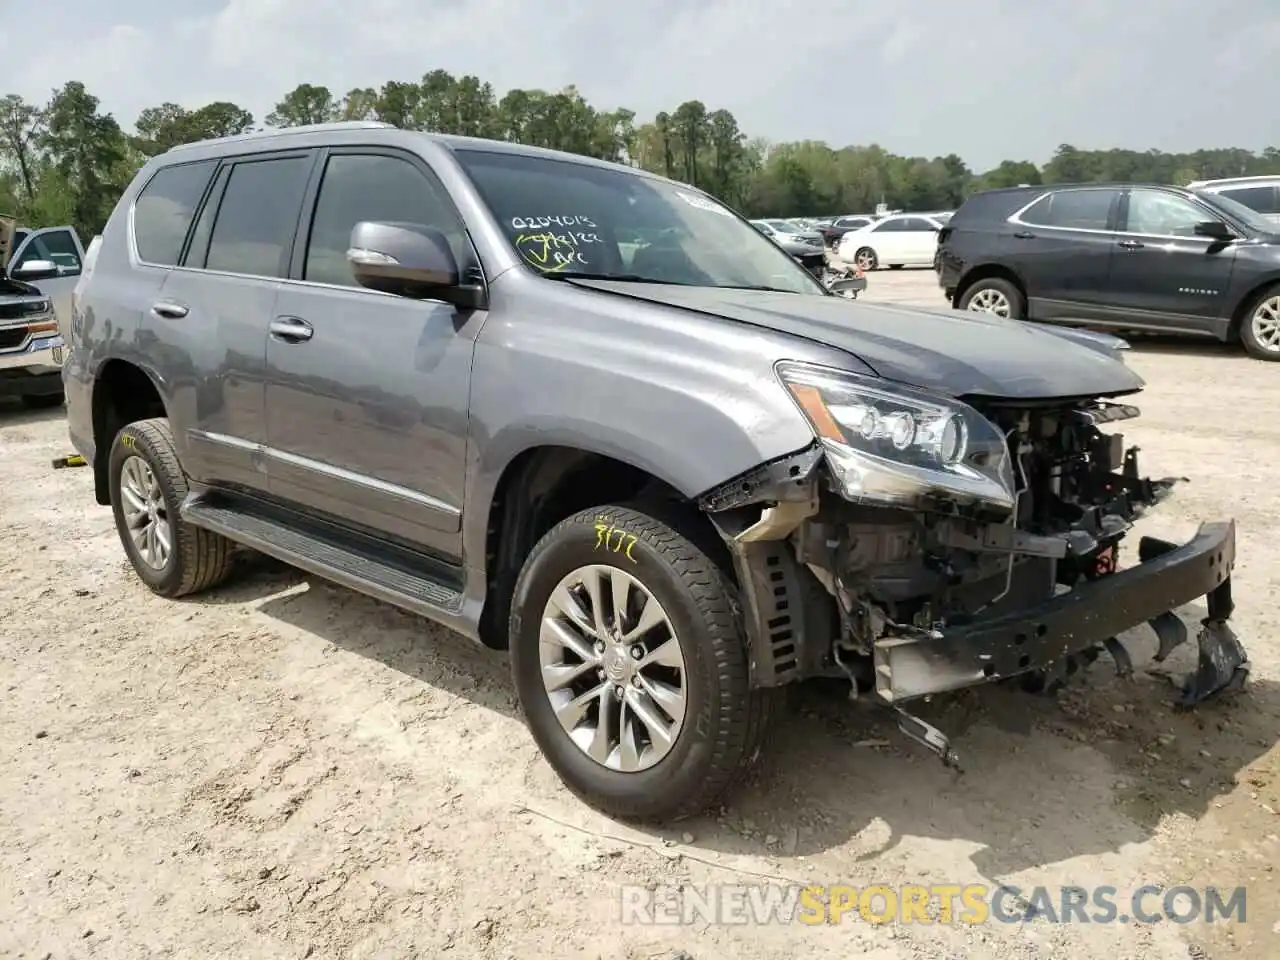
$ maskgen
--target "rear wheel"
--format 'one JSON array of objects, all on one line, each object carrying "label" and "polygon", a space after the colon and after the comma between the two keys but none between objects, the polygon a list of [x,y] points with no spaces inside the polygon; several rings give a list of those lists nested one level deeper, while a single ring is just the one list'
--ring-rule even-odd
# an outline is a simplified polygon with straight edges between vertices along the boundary
[{"label": "rear wheel", "polygon": [[1248,354],[1258,359],[1273,361],[1280,361],[1280,284],[1266,289],[1251,305],[1241,324],[1240,333],[1242,342]]},{"label": "rear wheel", "polygon": [[717,564],[675,527],[647,513],[624,506],[607,506],[579,513],[551,529],[531,552],[516,585],[510,629],[511,661],[516,689],[533,738],[566,786],[587,803],[615,817],[670,820],[702,812],[733,788],[756,756],[778,700],[775,691],[750,690],[746,647],[738,618],[734,586]]},{"label": "rear wheel", "polygon": [[151,419],[129,424],[118,432],[110,452],[108,478],[112,508],[121,542],[138,577],[156,594],[173,598],[208,589],[225,580],[233,568],[234,547],[230,540],[181,520],[179,511],[189,487],[178,460],[167,420]]},{"label": "rear wheel", "polygon": [[1025,314],[1025,304],[1023,296],[1014,284],[1007,280],[995,276],[978,280],[966,288],[960,299],[959,309],[977,312],[987,312],[1013,319],[1022,319]]}]

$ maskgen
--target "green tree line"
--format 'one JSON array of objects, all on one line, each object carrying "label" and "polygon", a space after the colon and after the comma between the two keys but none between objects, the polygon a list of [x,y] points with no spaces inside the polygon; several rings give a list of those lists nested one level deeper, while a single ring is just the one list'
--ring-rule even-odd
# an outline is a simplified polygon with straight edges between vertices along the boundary
[{"label": "green tree line", "polygon": [[[433,70],[415,82],[388,81],[379,88],[356,88],[341,96],[323,86],[304,82],[285,95],[262,121],[265,127],[286,127],[336,120],[380,120],[408,129],[494,138],[553,148],[634,165],[700,186],[750,216],[799,216],[867,212],[883,201],[892,208],[918,211],[954,208],[974,191],[1023,183],[1134,181],[1185,183],[1194,179],[1280,172],[1280,148],[1268,147],[1260,153],[1238,148],[1203,149],[1183,154],[1123,149],[1083,150],[1063,143],[1043,168],[1028,160],[1005,160],[990,171],[973,171],[956,153],[931,158],[899,156],[877,145],[833,146],[823,141],[774,142],[745,133],[732,112],[691,99],[640,123],[632,110],[594,107],[572,86],[556,92],[514,89],[500,95],[479,77]],[[70,81],[40,105],[11,94],[0,100],[0,211],[33,226],[73,223],[85,237],[100,231],[119,194],[145,160],[178,144],[255,130],[256,117],[232,102],[214,102],[193,110],[168,102],[142,111],[131,131],[123,128],[80,81]]]}]

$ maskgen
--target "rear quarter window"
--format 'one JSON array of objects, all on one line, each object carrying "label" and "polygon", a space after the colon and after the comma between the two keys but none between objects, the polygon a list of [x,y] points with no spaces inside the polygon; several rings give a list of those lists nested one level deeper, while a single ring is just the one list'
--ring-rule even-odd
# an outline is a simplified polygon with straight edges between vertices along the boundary
[{"label": "rear quarter window", "polygon": [[997,190],[976,194],[965,201],[945,225],[953,229],[985,223],[997,223],[1005,220],[1020,208],[1033,199],[1036,194],[1028,191],[1001,191]]},{"label": "rear quarter window", "polygon": [[160,169],[140,192],[134,204],[133,227],[138,257],[144,262],[165,266],[176,265],[188,230],[217,162],[213,159],[195,163],[172,166]]}]

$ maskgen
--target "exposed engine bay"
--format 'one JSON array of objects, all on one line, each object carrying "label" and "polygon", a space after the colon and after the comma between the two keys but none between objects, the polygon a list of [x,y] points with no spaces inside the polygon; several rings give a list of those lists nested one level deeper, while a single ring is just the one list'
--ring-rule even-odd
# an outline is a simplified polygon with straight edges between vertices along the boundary
[{"label": "exposed engine bay", "polygon": [[[1122,676],[1134,672],[1131,658],[1115,635],[1147,622],[1159,638],[1158,662],[1188,639],[1188,629],[1173,609],[1205,596],[1209,614],[1201,623],[1199,668],[1183,685],[1182,702],[1186,707],[1242,685],[1249,668],[1243,649],[1229,627],[1231,565],[1234,560],[1234,523],[1205,524],[1196,538],[1183,546],[1144,536],[1138,546],[1136,566],[1121,570],[1121,546],[1136,519],[1168,496],[1179,478],[1147,479],[1140,474],[1137,447],[1127,447],[1114,426],[1139,415],[1137,407],[1107,400],[1072,400],[1014,404],[973,400],[970,408],[1003,436],[1004,451],[973,445],[968,456],[995,477],[994,459],[1005,455],[1010,497],[964,498],[929,489],[907,504],[859,502],[859,493],[876,487],[841,465],[854,441],[821,441],[817,450],[774,465],[703,502],[734,549],[739,572],[752,578],[747,603],[760,620],[754,648],[762,685],[815,676],[848,676],[854,696],[872,695],[899,712],[901,729],[952,763],[955,758],[943,734],[902,710],[903,701],[1015,676],[1030,690],[1053,690],[1106,651]],[[777,494],[757,521],[732,530],[735,505]],[[792,629],[777,631],[782,616]]]}]

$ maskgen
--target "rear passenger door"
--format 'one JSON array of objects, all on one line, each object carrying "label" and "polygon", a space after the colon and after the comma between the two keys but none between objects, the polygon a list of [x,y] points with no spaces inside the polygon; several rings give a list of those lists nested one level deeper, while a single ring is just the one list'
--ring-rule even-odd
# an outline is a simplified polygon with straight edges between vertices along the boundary
[{"label": "rear passenger door", "polygon": [[1097,319],[1104,315],[1109,296],[1111,264],[1118,239],[1116,229],[1122,191],[1118,188],[1090,187],[1051,190],[1009,217],[1008,256],[1002,260],[1022,278],[1027,294],[1030,320]]},{"label": "rear passenger door", "polygon": [[364,147],[333,149],[324,157],[307,227],[300,232],[290,280],[283,285],[274,308],[275,325],[267,343],[267,408],[272,493],[282,500],[363,531],[387,536],[451,562],[461,557],[461,521],[466,463],[470,374],[474,341],[486,314],[434,300],[404,298],[358,286],[346,257],[352,227],[364,220],[411,222],[438,228],[448,238],[463,275],[480,267],[462,220],[441,182],[423,159],[400,151]]},{"label": "rear passenger door", "polygon": [[917,266],[923,264],[932,265],[938,242],[938,230],[932,222],[920,217],[906,217],[900,223],[903,262],[907,265]]},{"label": "rear passenger door", "polygon": [[160,349],[169,349],[173,358],[163,365],[174,375],[175,440],[182,445],[183,464],[196,481],[267,491],[265,388],[266,341],[282,277],[287,274],[305,192],[316,156],[315,151],[304,150],[229,159],[218,169],[178,269],[170,271],[152,307],[149,327]]}]

